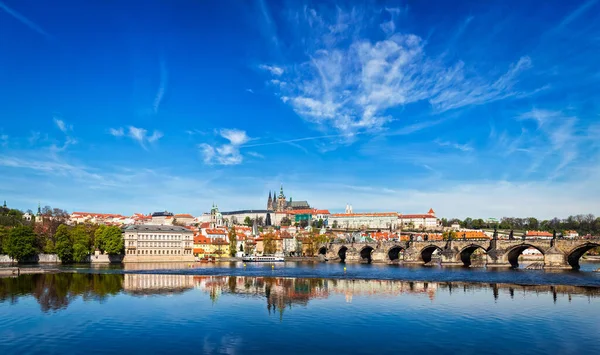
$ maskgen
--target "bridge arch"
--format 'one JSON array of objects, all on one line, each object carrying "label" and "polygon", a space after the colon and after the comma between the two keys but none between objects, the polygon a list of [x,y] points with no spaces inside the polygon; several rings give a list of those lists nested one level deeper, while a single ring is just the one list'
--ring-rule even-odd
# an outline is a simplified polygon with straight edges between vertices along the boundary
[{"label": "bridge arch", "polygon": [[487,249],[484,247],[480,245],[475,244],[471,244],[463,248],[459,253],[460,259],[463,262],[464,266],[470,266],[471,264],[471,257],[476,250],[480,249],[484,250],[487,254]]},{"label": "bridge arch", "polygon": [[374,252],[374,248],[368,245],[362,248],[359,253],[362,262],[372,263],[372,253]]},{"label": "bridge arch", "polygon": [[326,255],[327,251],[327,248],[324,246],[320,247],[318,250],[318,254],[321,255]]},{"label": "bridge arch", "polygon": [[596,243],[589,243],[577,246],[566,254],[568,264],[574,269],[579,269],[580,267],[579,262],[581,257],[588,251],[592,249],[600,246],[600,244]]},{"label": "bridge arch", "polygon": [[506,254],[506,258],[513,268],[518,268],[519,264],[518,259],[521,254],[526,250],[530,248],[538,249],[537,250],[544,255],[545,255],[545,250],[537,246],[530,244],[521,244],[519,245],[514,247],[508,250]]},{"label": "bridge arch", "polygon": [[421,249],[420,254],[421,258],[425,264],[429,263],[432,259],[432,257],[433,253],[437,250],[442,251],[442,248],[436,245],[432,244]]},{"label": "bridge arch", "polygon": [[346,258],[346,254],[348,249],[346,246],[342,245],[338,250],[337,254],[340,259],[341,262],[345,262]]},{"label": "bridge arch", "polygon": [[400,253],[404,252],[405,248],[396,244],[388,249],[386,254],[390,262],[391,261],[399,261],[400,259]]}]

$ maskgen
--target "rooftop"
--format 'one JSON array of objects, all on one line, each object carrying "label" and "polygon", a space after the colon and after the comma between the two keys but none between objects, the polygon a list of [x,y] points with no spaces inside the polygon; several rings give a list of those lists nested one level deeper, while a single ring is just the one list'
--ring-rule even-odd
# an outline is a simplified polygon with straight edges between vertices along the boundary
[{"label": "rooftop", "polygon": [[182,227],[178,226],[162,225],[130,225],[125,228],[125,231],[149,232],[172,232],[193,233],[189,229]]}]

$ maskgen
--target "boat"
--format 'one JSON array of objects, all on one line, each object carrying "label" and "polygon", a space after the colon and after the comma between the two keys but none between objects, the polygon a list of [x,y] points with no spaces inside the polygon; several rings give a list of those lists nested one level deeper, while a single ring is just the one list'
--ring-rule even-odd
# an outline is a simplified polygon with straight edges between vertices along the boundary
[{"label": "boat", "polygon": [[284,261],[284,257],[280,256],[254,256],[248,255],[250,256],[246,256],[242,257],[242,261],[247,262],[282,262]]}]

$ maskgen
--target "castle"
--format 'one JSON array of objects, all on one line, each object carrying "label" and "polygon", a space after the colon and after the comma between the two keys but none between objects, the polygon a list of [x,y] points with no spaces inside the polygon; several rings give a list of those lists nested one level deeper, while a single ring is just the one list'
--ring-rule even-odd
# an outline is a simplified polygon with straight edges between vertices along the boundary
[{"label": "castle", "polygon": [[289,210],[293,210],[310,209],[310,206],[307,201],[292,201],[291,196],[288,201],[283,191],[282,185],[278,196],[274,190],[273,194],[269,191],[268,199],[267,204],[267,210],[275,212],[284,212]]}]

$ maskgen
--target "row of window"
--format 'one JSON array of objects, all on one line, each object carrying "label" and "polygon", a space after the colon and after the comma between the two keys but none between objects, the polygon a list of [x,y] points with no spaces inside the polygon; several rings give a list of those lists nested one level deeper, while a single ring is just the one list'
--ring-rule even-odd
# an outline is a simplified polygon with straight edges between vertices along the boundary
[{"label": "row of window", "polygon": [[[185,236],[185,238],[182,238],[182,235],[173,235],[167,234],[169,235],[157,234],[159,235],[153,234],[139,234],[137,239],[140,240],[174,240],[191,239],[191,236]],[[134,235],[129,235],[129,238],[134,238]]]},{"label": "row of window", "polygon": [[184,250],[183,252],[180,250],[131,250],[127,249],[126,254],[133,255],[172,255],[187,254],[191,254],[191,250]]}]

